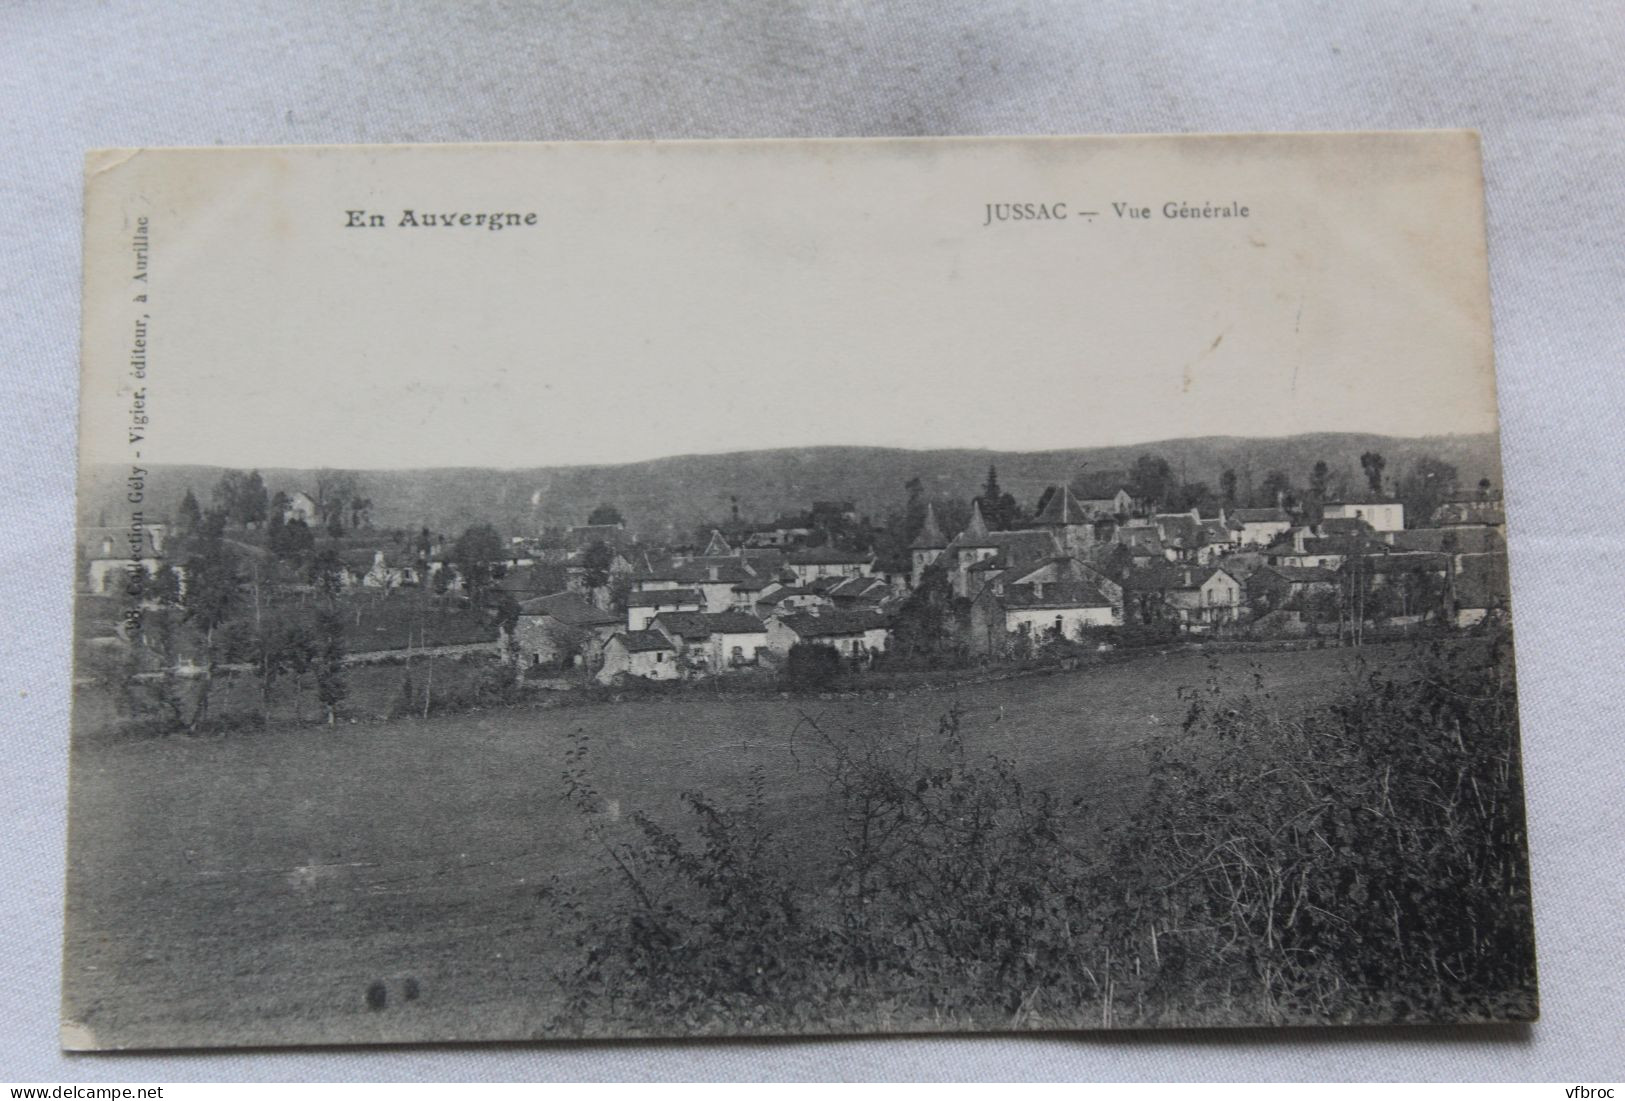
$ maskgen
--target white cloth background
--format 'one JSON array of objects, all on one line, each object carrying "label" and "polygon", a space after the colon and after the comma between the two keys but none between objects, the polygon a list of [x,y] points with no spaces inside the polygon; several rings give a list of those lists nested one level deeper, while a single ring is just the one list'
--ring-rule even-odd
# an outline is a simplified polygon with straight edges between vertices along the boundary
[{"label": "white cloth background", "polygon": [[[21,1080],[774,1078],[1377,1079],[1618,1079],[1625,1075],[1625,821],[1620,626],[1625,615],[1619,431],[1625,359],[1625,120],[1625,15],[1614,3],[1027,3],[980,0],[910,4],[712,2],[674,5],[189,3],[14,3],[0,17],[0,132],[3,136],[0,331],[9,412],[0,416],[0,481],[12,528],[0,549],[0,701],[4,787],[0,789],[0,1077]],[[574,139],[1316,130],[1471,127],[1484,133],[1500,395],[1512,547],[1544,1018],[1528,1031],[1366,1030],[432,1049],[340,1050],[65,1058],[56,1052],[67,720],[82,151],[99,146]]]}]

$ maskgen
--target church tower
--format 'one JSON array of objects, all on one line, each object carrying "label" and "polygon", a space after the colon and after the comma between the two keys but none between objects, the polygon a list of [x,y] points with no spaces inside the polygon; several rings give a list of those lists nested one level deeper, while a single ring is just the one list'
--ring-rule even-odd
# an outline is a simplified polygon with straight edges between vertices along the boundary
[{"label": "church tower", "polygon": [[1089,513],[1073,494],[1069,486],[1063,484],[1051,493],[1043,511],[1036,519],[1035,524],[1051,531],[1066,555],[1082,554],[1093,542],[1093,522]]},{"label": "church tower", "polygon": [[925,517],[919,532],[910,544],[911,558],[911,587],[919,588],[925,568],[937,561],[948,544],[935,517],[933,505],[928,502]]}]

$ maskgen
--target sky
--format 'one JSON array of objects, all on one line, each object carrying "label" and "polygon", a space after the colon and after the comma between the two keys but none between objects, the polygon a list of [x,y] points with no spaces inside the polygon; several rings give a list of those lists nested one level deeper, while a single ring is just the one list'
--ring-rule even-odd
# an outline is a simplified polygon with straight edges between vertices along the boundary
[{"label": "sky", "polygon": [[[1466,135],[1344,137],[625,144],[152,152],[97,160],[88,201],[82,455],[86,460],[363,469],[617,463],[678,454],[834,444],[1039,450],[1209,435],[1276,436],[1343,429],[1406,436],[1494,430],[1496,422],[1476,142]],[[403,212],[536,214],[529,227],[402,226]],[[146,378],[130,376],[135,316],[147,322]],[[135,280],[132,239],[146,217],[148,279]],[[1230,210],[1230,218],[1166,217],[1166,205]],[[994,219],[988,206],[1015,204],[1050,218]],[[137,388],[149,420],[132,444],[129,417]]]}]

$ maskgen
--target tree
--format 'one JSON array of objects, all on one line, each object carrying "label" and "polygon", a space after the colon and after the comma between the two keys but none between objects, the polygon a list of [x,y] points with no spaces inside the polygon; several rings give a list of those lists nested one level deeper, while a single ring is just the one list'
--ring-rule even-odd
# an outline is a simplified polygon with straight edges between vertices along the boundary
[{"label": "tree", "polygon": [[1329,485],[1330,472],[1328,464],[1323,460],[1319,460],[1314,465],[1311,472],[1309,487],[1309,493],[1314,500],[1319,501],[1325,500]]},{"label": "tree", "polygon": [[338,705],[348,696],[348,686],[343,670],[344,646],[344,629],[343,618],[334,609],[323,609],[317,613],[315,637],[316,642],[313,666],[315,673],[318,699],[327,710],[328,725],[335,725]]},{"label": "tree", "polygon": [[261,683],[262,722],[271,722],[271,705],[273,684],[283,675],[292,675],[295,679],[296,697],[299,690],[299,679],[310,668],[316,654],[316,639],[308,621],[302,617],[272,617],[261,624],[253,639],[253,662]]},{"label": "tree", "polygon": [[923,481],[916,475],[908,479],[904,484],[905,494],[905,507],[902,522],[900,526],[904,547],[923,524],[926,511]]},{"label": "tree", "polygon": [[1220,480],[1220,490],[1223,502],[1226,508],[1234,508],[1237,504],[1238,479],[1235,469],[1225,469],[1221,475]]},{"label": "tree", "polygon": [[583,583],[590,592],[604,587],[609,583],[610,571],[614,558],[614,552],[606,542],[596,541],[587,548],[582,557]]},{"label": "tree", "polygon": [[1156,454],[1145,454],[1136,459],[1130,471],[1129,479],[1132,495],[1153,511],[1169,500],[1175,486],[1175,478],[1171,467],[1167,460]]},{"label": "tree", "polygon": [[285,523],[279,523],[274,513],[267,530],[267,547],[275,556],[291,565],[302,563],[315,551],[315,537],[304,520],[297,517]]},{"label": "tree", "polygon": [[1425,455],[1418,458],[1399,481],[1396,495],[1404,503],[1406,517],[1413,524],[1427,522],[1444,499],[1458,487],[1458,472],[1455,466],[1432,455]]},{"label": "tree", "polygon": [[206,721],[214,671],[217,659],[216,634],[229,620],[239,600],[236,561],[223,537],[225,518],[223,511],[216,509],[205,515],[199,529],[195,552],[186,562],[186,580],[184,602],[184,618],[201,636],[203,668],[190,727],[195,731]]},{"label": "tree", "polygon": [[345,566],[334,547],[326,547],[312,556],[307,567],[307,578],[319,596],[323,597],[330,611],[336,607],[337,600],[343,589]]},{"label": "tree", "polygon": [[241,483],[238,499],[236,503],[236,520],[245,526],[263,523],[266,519],[268,508],[268,498],[266,486],[259,471],[253,469]]},{"label": "tree", "polygon": [[1289,504],[1293,496],[1293,487],[1288,475],[1280,470],[1271,470],[1266,474],[1260,489],[1260,496],[1266,507]]},{"label": "tree", "polygon": [[458,581],[458,575],[456,567],[452,562],[445,562],[433,573],[433,589],[437,597],[443,599],[452,586]]},{"label": "tree", "polygon": [[477,603],[495,579],[495,566],[504,559],[505,554],[501,539],[492,524],[484,523],[468,527],[454,544],[451,556],[471,600]]},{"label": "tree", "polygon": [[602,503],[592,510],[588,518],[588,525],[624,525],[624,517],[617,507],[608,503]]},{"label": "tree", "polygon": [[353,474],[340,470],[324,469],[317,472],[316,481],[316,504],[321,523],[337,536],[342,529],[347,507],[357,495],[359,487]]},{"label": "tree", "polygon": [[1203,511],[1211,511],[1215,498],[1211,488],[1206,482],[1188,482],[1181,485],[1175,490],[1170,502],[1175,511],[1186,512],[1193,508]]},{"label": "tree", "polygon": [[144,585],[145,599],[162,607],[167,607],[180,604],[182,599],[182,587],[179,576],[173,565],[166,563],[158,568]]},{"label": "tree", "polygon": [[978,498],[985,521],[991,530],[1007,530],[1015,526],[1022,518],[1020,507],[1013,495],[1001,488],[995,466],[990,464],[985,482]]},{"label": "tree", "polygon": [[190,487],[187,487],[178,511],[178,527],[184,532],[191,532],[198,528],[202,519],[202,512],[196,497]]},{"label": "tree", "polygon": [[945,565],[933,562],[922,571],[920,583],[898,609],[894,623],[897,650],[903,653],[929,657],[937,656],[949,640],[951,633],[954,595]]},{"label": "tree", "polygon": [[1318,460],[1311,470],[1305,502],[1305,521],[1317,524],[1324,516],[1324,505],[1328,497],[1330,478],[1330,468],[1324,460]]},{"label": "tree", "polygon": [[1386,461],[1382,455],[1375,451],[1365,451],[1360,457],[1361,467],[1365,474],[1371,494],[1380,496],[1383,491],[1383,472],[1386,466]]}]

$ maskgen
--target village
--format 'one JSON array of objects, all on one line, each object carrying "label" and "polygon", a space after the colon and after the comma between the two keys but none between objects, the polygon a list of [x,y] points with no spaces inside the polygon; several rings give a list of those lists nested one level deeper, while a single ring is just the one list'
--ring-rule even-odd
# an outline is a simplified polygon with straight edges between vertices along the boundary
[{"label": "village", "polygon": [[[1188,639],[1314,640],[1356,646],[1371,632],[1462,631],[1507,614],[1508,579],[1502,498],[1486,480],[1471,490],[1434,484],[1423,516],[1383,485],[1381,456],[1365,456],[1368,484],[1358,492],[1331,492],[1322,462],[1302,493],[1275,476],[1273,506],[1240,508],[1229,471],[1223,499],[1174,511],[1147,492],[1149,456],[1133,470],[1096,473],[1046,488],[1029,513],[999,489],[996,469],[969,503],[926,500],[912,487],[907,506],[875,524],[846,502],[814,501],[805,513],[698,527],[688,546],[645,541],[613,504],[601,505],[579,525],[504,537],[489,525],[475,525],[458,537],[373,529],[370,502],[348,483],[313,494],[299,487],[269,495],[258,474],[228,473],[205,512],[190,490],[174,521],[146,524],[139,549],[117,528],[85,528],[81,556],[81,640],[104,648],[143,647],[184,675],[274,668],[277,646],[292,646],[289,667],[312,666],[314,652],[326,653],[336,685],[339,665],[436,655],[490,655],[511,666],[516,678],[559,687],[695,680],[748,672],[780,674],[815,649],[829,670],[956,669]],[[266,642],[266,617],[300,618],[301,609],[325,609],[325,637],[293,630],[290,642]],[[154,648],[151,620],[200,624],[192,610],[202,600],[218,620]],[[209,595],[188,592],[199,570],[226,579]],[[943,513],[964,517],[949,532]]]}]

